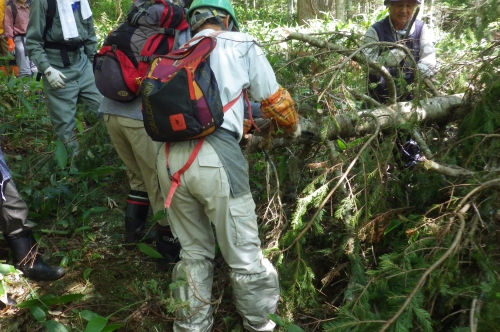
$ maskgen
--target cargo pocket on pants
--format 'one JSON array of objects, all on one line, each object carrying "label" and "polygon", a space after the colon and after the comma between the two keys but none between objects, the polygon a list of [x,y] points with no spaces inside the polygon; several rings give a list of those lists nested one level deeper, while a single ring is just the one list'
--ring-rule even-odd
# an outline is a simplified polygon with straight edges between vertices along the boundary
[{"label": "cargo pocket on pants", "polygon": [[199,181],[205,185],[199,185],[199,192],[205,197],[219,197],[227,195],[227,180],[225,176],[225,170],[217,154],[213,153],[214,154],[200,155],[198,156],[199,176]]},{"label": "cargo pocket on pants", "polygon": [[258,228],[256,218],[255,209],[255,205],[252,197],[250,199],[240,203],[230,206],[230,211],[234,225],[234,230],[233,239],[235,244],[238,245],[254,244],[258,246],[260,245],[260,240],[258,236]]}]

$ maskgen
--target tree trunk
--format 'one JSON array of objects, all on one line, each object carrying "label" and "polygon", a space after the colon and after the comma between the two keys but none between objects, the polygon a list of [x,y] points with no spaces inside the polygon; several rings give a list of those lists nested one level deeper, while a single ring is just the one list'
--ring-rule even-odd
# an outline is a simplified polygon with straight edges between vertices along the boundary
[{"label": "tree trunk", "polygon": [[316,15],[314,11],[310,0],[298,0],[297,3],[297,20],[299,25],[303,25],[307,23],[306,21],[312,18]]},{"label": "tree trunk", "polygon": [[[346,16],[347,17],[351,17],[356,14],[357,14],[353,9],[353,5],[352,0],[345,0],[346,8],[346,12],[345,10]],[[344,22],[345,18],[345,16],[343,20]]]},{"label": "tree trunk", "polygon": [[290,16],[293,16],[294,12],[294,0],[288,0],[288,12]]},{"label": "tree trunk", "polygon": [[335,2],[335,18],[341,21],[344,21],[345,19],[345,10],[344,12],[345,5],[345,1],[343,0],[334,0]]},{"label": "tree trunk", "polygon": [[297,20],[299,25],[303,25],[307,23],[307,20],[323,17],[331,11],[331,5],[333,0],[297,0]]},{"label": "tree trunk", "polygon": [[[374,110],[361,110],[357,115],[347,114],[337,114],[326,130],[326,139],[333,140],[341,137],[345,139],[359,136],[374,132],[376,126],[372,121],[360,120],[359,114],[369,113],[373,115],[377,118],[381,129],[392,127],[398,124],[402,124],[409,121],[418,122],[424,121],[445,122],[454,114],[455,109],[462,105],[463,95],[453,95],[436,97],[421,101],[421,107],[416,107],[410,102],[398,103],[391,107],[384,106]],[[266,138],[270,128],[270,121],[266,119],[257,119],[256,122],[261,131],[253,136],[247,146],[249,152],[255,152],[262,148],[263,145],[267,145],[269,149],[289,146],[292,140],[288,138],[283,138],[273,139],[272,142],[266,142]],[[301,139],[307,139],[320,140],[320,136],[324,126],[323,124],[326,119],[323,119],[318,122],[301,117],[300,124],[302,131]]]},{"label": "tree trunk", "polygon": [[429,20],[428,22],[431,27],[434,27],[434,16],[433,12],[434,4],[434,0],[430,0],[429,5],[428,11],[429,13]]}]

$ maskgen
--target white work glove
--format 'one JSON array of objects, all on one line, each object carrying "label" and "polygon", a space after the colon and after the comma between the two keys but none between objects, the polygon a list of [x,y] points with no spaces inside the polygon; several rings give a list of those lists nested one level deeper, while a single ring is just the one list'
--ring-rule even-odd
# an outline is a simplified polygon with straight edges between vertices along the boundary
[{"label": "white work glove", "polygon": [[404,58],[405,58],[406,54],[403,50],[399,49],[391,49],[390,51],[382,53],[380,57],[380,61],[386,67],[397,67]]},{"label": "white work glove", "polygon": [[432,72],[428,66],[422,63],[418,63],[417,66],[421,74],[424,78],[428,78],[432,76],[433,73]]},{"label": "white work glove", "polygon": [[298,138],[301,134],[301,129],[300,124],[297,124],[297,128],[294,131],[294,132],[288,134],[290,137],[294,139]]},{"label": "white work glove", "polygon": [[53,88],[58,89],[64,88],[67,84],[62,80],[67,78],[58,70],[50,66],[50,67],[45,70],[44,73],[49,83]]}]

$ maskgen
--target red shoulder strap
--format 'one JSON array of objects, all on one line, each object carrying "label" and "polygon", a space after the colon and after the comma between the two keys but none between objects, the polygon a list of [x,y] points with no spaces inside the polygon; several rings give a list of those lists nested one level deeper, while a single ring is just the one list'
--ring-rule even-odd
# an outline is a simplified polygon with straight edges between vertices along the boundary
[{"label": "red shoulder strap", "polygon": [[[157,4],[163,4],[164,8],[161,15],[159,27],[169,27],[172,23],[175,14],[171,7],[174,5],[164,0],[155,0],[154,3]],[[149,57],[153,55],[158,46],[163,39],[164,35],[158,32],[157,34],[149,38],[146,42],[141,52],[141,56]],[[174,29],[180,31],[187,29],[189,26],[185,18],[185,15],[183,11],[183,17],[181,21]],[[175,35],[172,35],[168,37],[172,43],[171,48],[169,44],[169,52],[174,45]]]}]

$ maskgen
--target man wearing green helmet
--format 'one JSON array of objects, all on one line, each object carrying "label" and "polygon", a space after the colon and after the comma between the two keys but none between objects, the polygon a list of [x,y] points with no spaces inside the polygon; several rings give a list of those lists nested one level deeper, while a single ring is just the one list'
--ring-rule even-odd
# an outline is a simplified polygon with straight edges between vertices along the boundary
[{"label": "man wearing green helmet", "polygon": [[[212,18],[218,23],[222,30],[235,31],[239,30],[239,26],[231,3],[227,0],[194,0],[188,11],[187,15],[192,31],[196,31],[199,27],[209,19]],[[227,28],[222,24],[222,18],[228,15],[230,16],[229,24]]]},{"label": "man wearing green helmet", "polygon": [[[411,52],[423,77],[429,77],[436,73],[436,58],[434,46],[435,40],[432,30],[423,22],[419,20],[412,21],[416,6],[420,4],[420,0],[385,0],[384,4],[389,8],[389,16],[371,26],[367,31],[363,40],[363,44],[378,42],[388,42],[399,43],[407,47]],[[415,75],[413,71],[412,64],[406,53],[400,48],[389,49],[385,46],[377,46],[364,49],[367,57],[384,65],[393,77],[397,78],[402,76],[408,85],[414,81]],[[377,87],[369,89],[370,96],[381,103],[385,103],[388,99],[387,85],[383,77],[371,69],[369,79],[371,83],[377,83]],[[413,94],[397,84],[398,101],[408,101],[413,99]]]},{"label": "man wearing green helmet", "polygon": [[[279,285],[277,273],[270,261],[264,257],[260,244],[255,206],[250,189],[246,162],[238,143],[243,135],[244,101],[242,90],[247,89],[253,99],[261,102],[262,117],[272,118],[292,138],[301,134],[294,102],[287,91],[278,85],[274,72],[261,49],[250,35],[232,30],[239,27],[229,0],[195,0],[188,11],[187,18],[195,37],[189,43],[194,44],[204,36],[216,36],[217,44],[209,57],[210,67],[216,79],[223,106],[236,101],[224,114],[224,121],[221,127],[206,137],[197,156],[181,176],[167,213],[173,234],[177,237],[181,246],[180,260],[174,267],[172,278],[175,285],[173,295],[176,301],[189,304],[176,310],[175,332],[209,332],[213,327],[212,286],[216,241],[225,260],[231,269],[229,277],[236,310],[242,316],[244,328],[248,331],[272,331],[276,325],[267,317],[276,311],[279,298]],[[198,140],[169,143],[168,153],[159,153],[157,160],[158,177],[162,194],[166,198],[173,185],[165,164],[169,166],[170,174],[175,174],[185,166]]]}]

